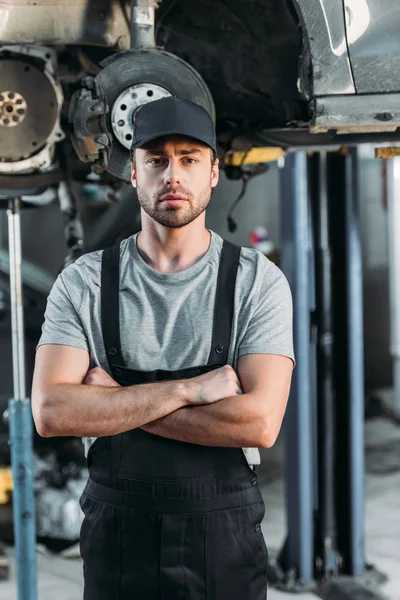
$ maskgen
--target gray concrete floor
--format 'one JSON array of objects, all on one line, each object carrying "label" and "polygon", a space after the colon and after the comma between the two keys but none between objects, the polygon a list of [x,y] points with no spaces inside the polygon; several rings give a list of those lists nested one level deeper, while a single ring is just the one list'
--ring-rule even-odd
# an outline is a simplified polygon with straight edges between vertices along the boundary
[{"label": "gray concrete floor", "polygon": [[[365,429],[366,437],[366,475],[365,479],[366,499],[365,528],[367,561],[389,578],[379,589],[380,593],[389,600],[400,600],[400,470],[399,465],[400,453],[393,457],[393,449],[400,441],[400,429],[385,419],[377,419],[368,422]],[[281,547],[286,532],[285,515],[284,481],[282,477],[283,465],[283,445],[281,437],[274,448],[263,452],[263,467],[260,471],[260,479],[266,506],[266,514],[263,524],[263,530],[269,549],[272,553]],[[82,596],[82,566],[79,558],[66,558],[50,554],[39,547],[38,552],[38,600],[80,600]],[[10,581],[0,582],[0,600],[17,600],[14,569],[12,565]],[[271,588],[268,595],[268,600],[288,600],[294,596]],[[315,600],[316,596],[312,593],[296,594],[296,600]]]}]

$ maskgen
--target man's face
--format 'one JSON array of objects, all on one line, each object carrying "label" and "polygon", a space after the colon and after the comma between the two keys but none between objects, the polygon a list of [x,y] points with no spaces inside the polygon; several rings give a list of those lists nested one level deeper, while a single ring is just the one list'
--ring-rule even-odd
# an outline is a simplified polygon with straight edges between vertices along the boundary
[{"label": "man's face", "polygon": [[189,224],[202,214],[209,204],[213,188],[217,185],[219,176],[218,160],[213,161],[211,149],[206,145],[187,137],[179,136],[158,139],[150,143],[146,147],[137,149],[135,153],[135,162],[132,167],[132,184],[136,189],[139,202],[143,210],[153,219],[165,227],[174,228],[179,228]]}]

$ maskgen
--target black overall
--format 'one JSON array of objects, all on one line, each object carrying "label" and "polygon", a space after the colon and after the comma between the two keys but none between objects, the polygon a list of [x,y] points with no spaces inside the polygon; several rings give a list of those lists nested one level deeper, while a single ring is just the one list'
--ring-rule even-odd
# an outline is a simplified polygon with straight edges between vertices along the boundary
[{"label": "black overall", "polygon": [[[153,435],[138,428],[119,435],[98,438],[91,447],[88,456],[89,480],[80,501],[85,515],[81,531],[81,552],[84,563],[85,600],[265,600],[267,551],[260,526],[264,513],[264,506],[257,482],[256,473],[249,467],[242,450],[238,448],[209,447],[176,441]],[[161,370],[142,372],[126,368],[121,352],[119,314],[119,245],[104,251],[102,265],[101,311],[103,336],[109,364],[114,379],[123,386],[196,377],[226,364],[228,359],[236,275],[241,249],[224,241],[219,268],[211,349],[207,365],[172,371]]]}]

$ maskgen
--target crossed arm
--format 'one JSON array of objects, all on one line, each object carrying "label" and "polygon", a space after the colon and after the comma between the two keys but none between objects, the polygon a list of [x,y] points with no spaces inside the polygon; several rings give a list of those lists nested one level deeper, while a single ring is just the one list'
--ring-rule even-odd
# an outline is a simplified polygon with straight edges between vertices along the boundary
[{"label": "crossed arm", "polygon": [[[68,346],[47,345],[39,348],[36,359],[32,398],[33,413],[38,432],[46,437],[67,435],[96,437],[116,434],[140,427],[155,435],[198,444],[214,446],[251,447],[267,447],[272,446],[280,430],[289,392],[293,364],[291,359],[277,355],[260,354],[246,355],[240,358],[238,364],[238,375],[243,393],[239,395],[230,395],[212,403],[199,405],[194,398],[198,392],[191,385],[191,381],[158,383],[122,388],[104,371],[98,368],[88,371],[89,359],[86,351]],[[221,381],[224,387],[226,379],[218,380],[218,375],[215,371],[210,376],[210,381]]]},{"label": "crossed arm", "polygon": [[244,394],[223,399],[213,404],[205,406],[182,408],[143,427],[148,432],[167,438],[209,446],[238,447],[269,447],[273,445],[279,433],[285,410],[289,393],[293,364],[290,358],[278,355],[258,354],[248,354],[238,360],[238,374]]}]

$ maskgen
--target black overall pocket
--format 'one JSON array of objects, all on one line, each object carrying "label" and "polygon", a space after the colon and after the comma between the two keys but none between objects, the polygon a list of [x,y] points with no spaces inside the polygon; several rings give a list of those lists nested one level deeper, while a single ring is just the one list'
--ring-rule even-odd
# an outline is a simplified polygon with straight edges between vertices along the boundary
[{"label": "black overall pocket", "polygon": [[206,567],[207,593],[207,600],[261,600],[265,600],[267,591],[267,552],[261,529],[261,522],[264,512],[264,506],[262,502],[245,507],[207,514]]}]

